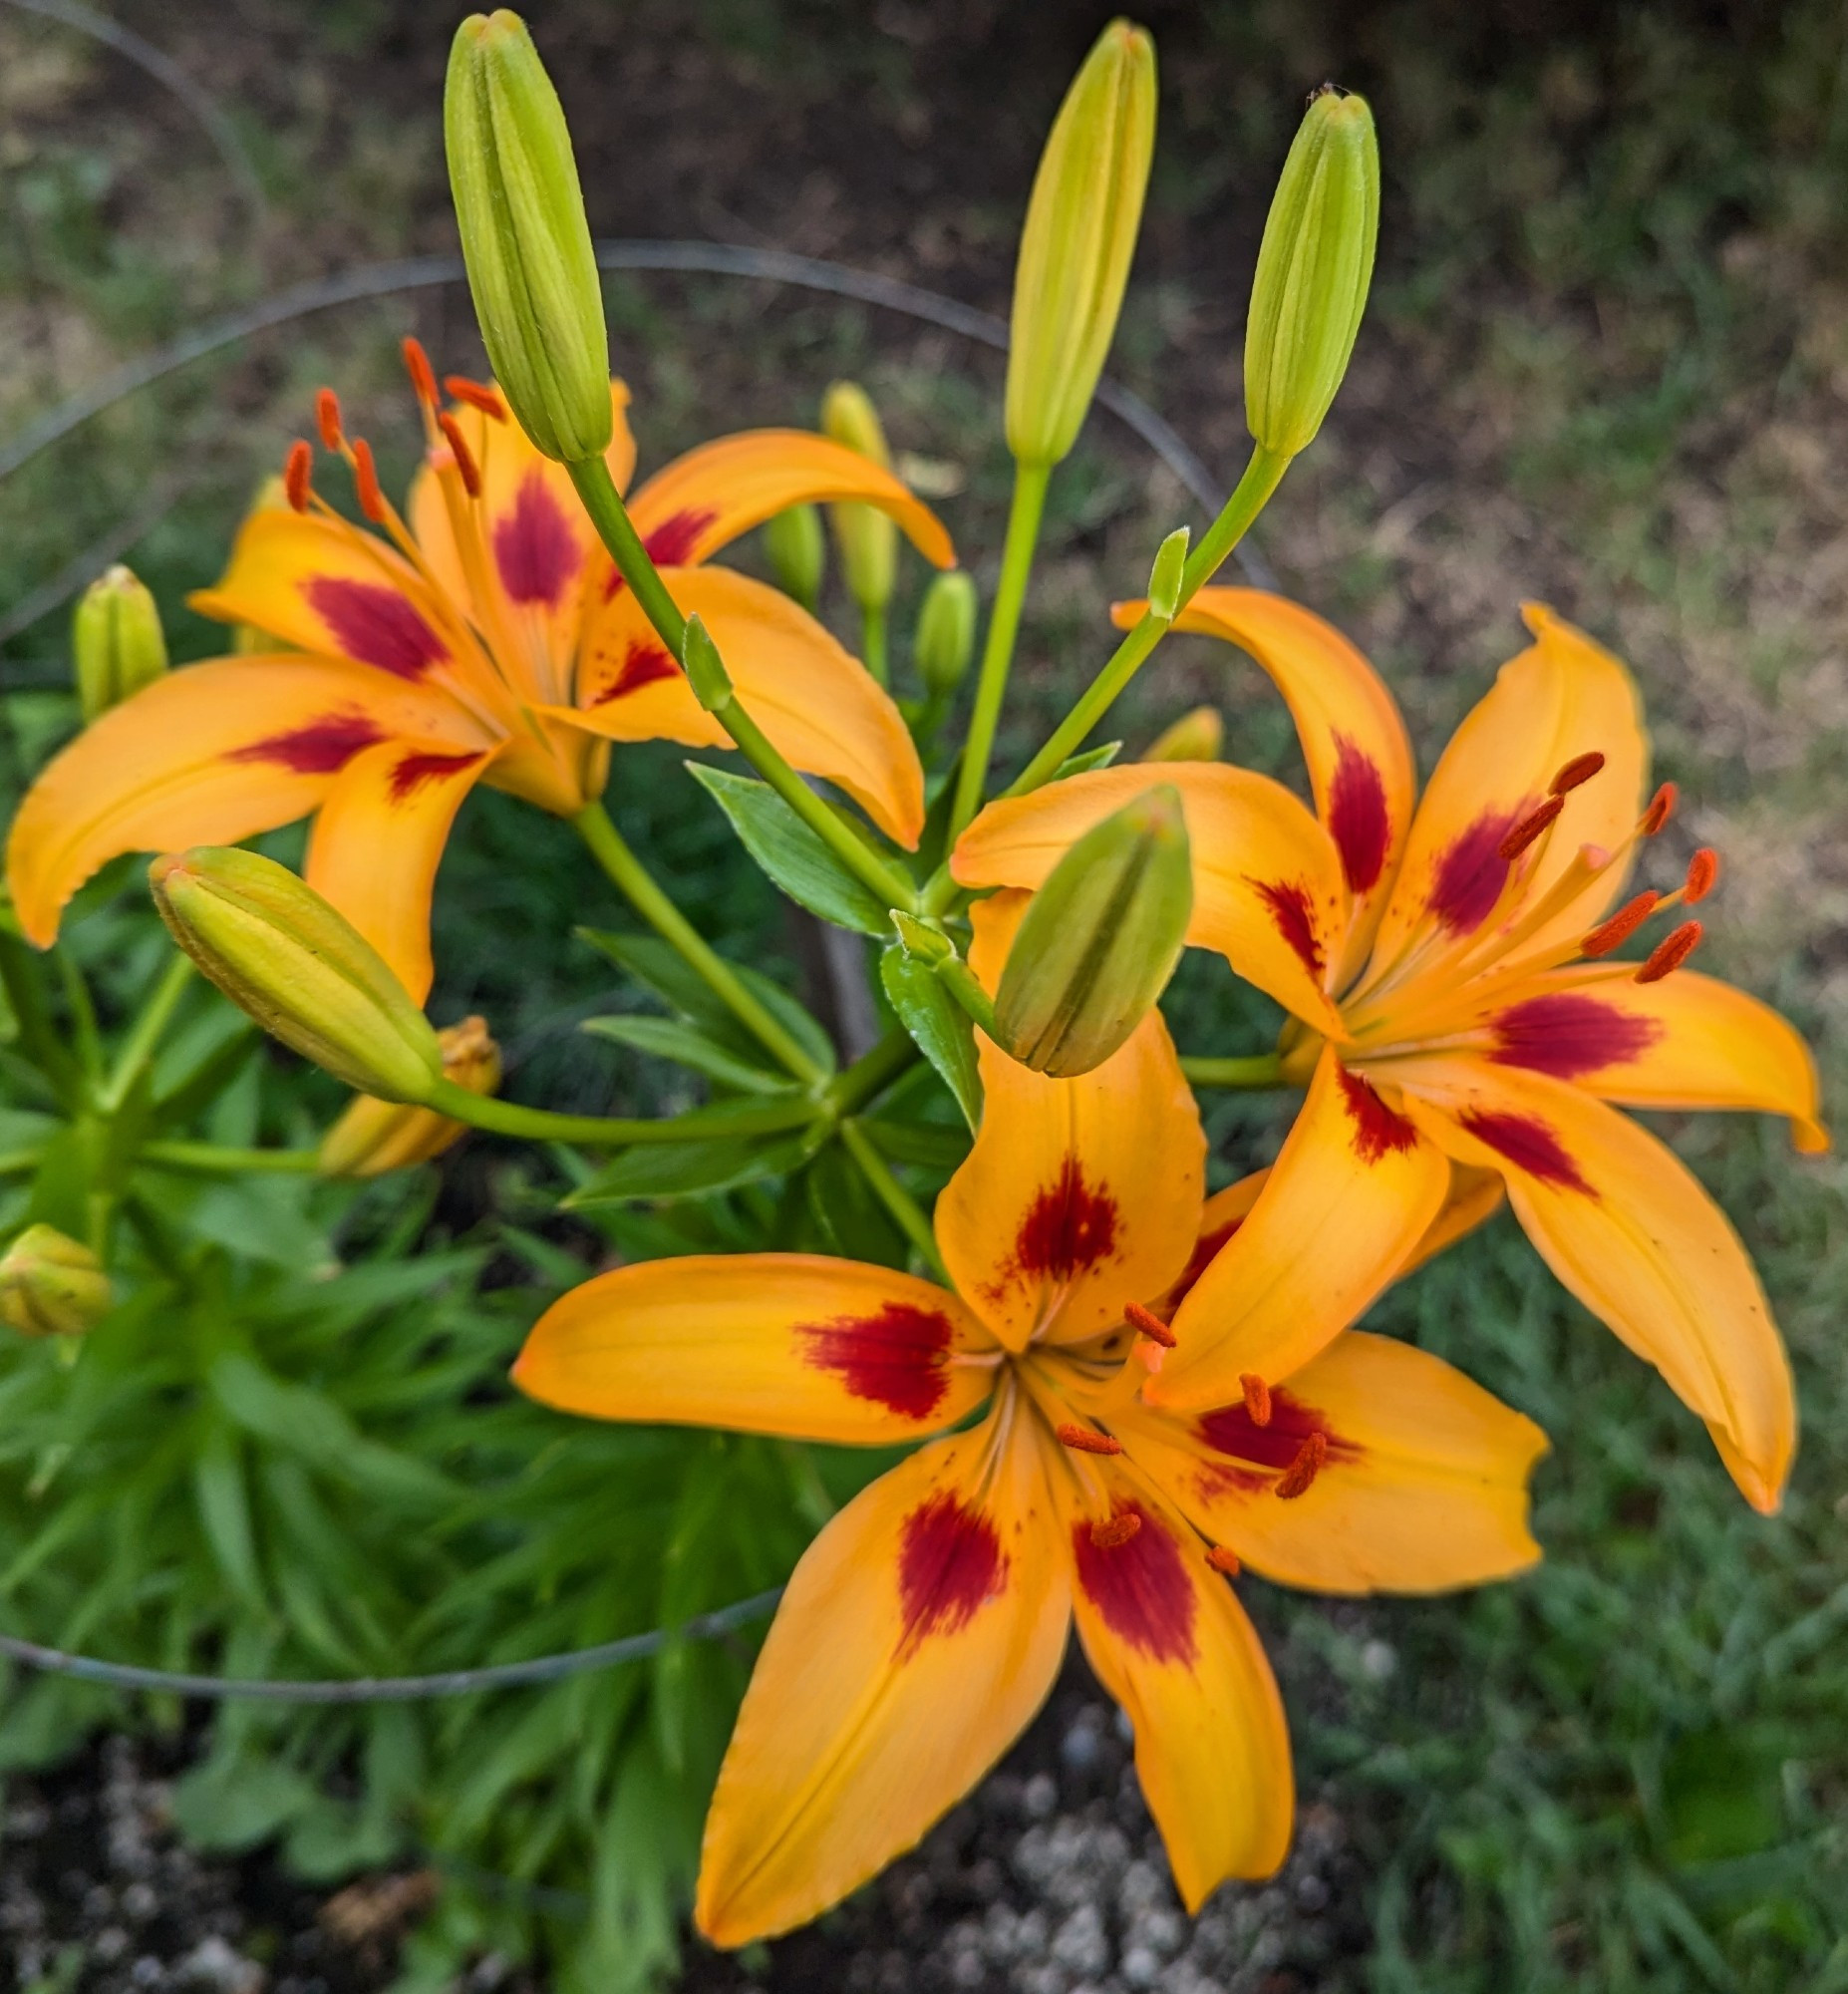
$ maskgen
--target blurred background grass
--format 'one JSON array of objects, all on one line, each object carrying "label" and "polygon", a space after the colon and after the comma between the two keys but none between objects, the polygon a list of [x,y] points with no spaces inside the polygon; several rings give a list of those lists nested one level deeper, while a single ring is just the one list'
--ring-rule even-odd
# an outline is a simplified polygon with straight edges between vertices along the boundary
[{"label": "blurred background grass", "polygon": [[[1714,843],[1728,866],[1709,926],[1711,966],[1787,1009],[1819,1044],[1831,1098],[1841,1097],[1848,896],[1848,23],[1838,5],[1208,3],[1143,10],[1161,48],[1162,122],[1149,223],[1114,364],[1222,475],[1238,467],[1241,312],[1266,197],[1303,93],[1328,75],[1374,99],[1386,170],[1377,297],[1334,418],[1265,518],[1260,538],[1288,587],[1343,624],[1391,677],[1427,769],[1448,729],[1518,643],[1517,601],[1544,598],[1632,659],[1647,691],[1662,771],[1684,786],[1683,845]],[[1386,1300],[1378,1324],[1416,1337],[1540,1420],[1556,1443],[1536,1487],[1546,1568],[1520,1585],[1458,1600],[1327,1607],[1251,1586],[1291,1704],[1306,1795],[1339,1809],[1369,1876],[1367,1955],[1332,1967],[1329,1987],[1848,1991],[1848,1428],[1840,1165],[1795,1163],[1772,1126],[1664,1118],[1758,1256],[1798,1366],[1806,1436],[1785,1513],[1767,1524],[1737,1502],[1694,1421],[1549,1282],[1505,1218]],[[211,311],[356,262],[451,246],[438,128],[449,13],[420,4],[169,1],[117,9],[215,96],[259,172],[266,211],[255,212],[182,103],[81,33],[0,6],[0,434]],[[834,257],[1004,310],[1012,243],[1040,136],[1098,12],[983,1],[558,0],[531,13],[576,131],[599,234],[695,235]],[[458,289],[317,316],[128,401],[0,487],[0,616],[69,566],[124,553],[159,591],[179,657],[212,648],[180,598],[214,576],[230,526],[328,378],[401,476],[415,442],[391,347],[415,328],[447,368],[477,364],[464,297]],[[635,277],[610,291],[644,462],[741,423],[808,420],[827,380],[853,371],[879,396],[896,444],[943,469],[945,514],[989,585],[1005,489],[993,361],[892,317],[746,284]],[[661,1105],[664,1082],[564,1029],[607,996],[607,974],[564,937],[600,893],[561,828],[486,796],[471,803],[440,889],[438,1017],[482,1007],[516,1051],[518,1092],[559,1105]],[[1190,510],[1172,478],[1098,422],[1057,493],[1004,753],[1018,754],[1100,655],[1105,602],[1137,588],[1156,534]],[[801,973],[785,916],[667,752],[619,753],[612,804],[700,922],[793,980]],[[1220,649],[1175,640],[1109,728],[1137,746],[1185,704],[1216,702],[1238,757],[1289,768],[1282,709]],[[68,726],[62,610],[9,636],[5,783]],[[527,1199],[510,1153],[475,1144],[445,1174],[442,1220],[457,1231]],[[1185,1049],[1247,1050],[1263,1021],[1197,965],[1173,1005]],[[1268,1107],[1216,1109],[1219,1170],[1244,1169],[1276,1139]]]}]

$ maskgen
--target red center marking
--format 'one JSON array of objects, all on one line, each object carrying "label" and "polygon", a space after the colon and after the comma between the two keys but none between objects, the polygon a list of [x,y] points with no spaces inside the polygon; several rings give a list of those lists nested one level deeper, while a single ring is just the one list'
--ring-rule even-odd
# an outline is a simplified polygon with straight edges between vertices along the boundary
[{"label": "red center marking", "polygon": [[1186,1267],[1168,1298],[1170,1315],[1191,1291],[1221,1249],[1241,1226],[1243,1218],[1235,1218],[1199,1235]]},{"label": "red center marking", "polygon": [[1485,811],[1444,848],[1435,861],[1427,905],[1439,923],[1454,937],[1474,932],[1493,909],[1506,881],[1509,861],[1500,856],[1498,848],[1514,826],[1526,815],[1524,807],[1508,812]]},{"label": "red center marking", "polygon": [[389,782],[390,799],[397,804],[408,802],[426,787],[443,781],[477,763],[481,759],[478,753],[471,751],[457,752],[413,751],[401,758],[394,766]]},{"label": "red center marking", "polygon": [[330,576],[310,576],[299,583],[299,591],[314,613],[325,623],[339,649],[346,655],[404,679],[417,680],[433,664],[448,657],[447,645],[411,601],[393,587]]},{"label": "red center marking", "polygon": [[1199,1655],[1195,1629],[1198,1606],[1193,1583],[1179,1547],[1167,1529],[1138,1502],[1117,1501],[1109,1521],[1134,1516],[1140,1526],[1121,1541],[1096,1543],[1089,1520],[1078,1521],[1072,1533],[1078,1581],[1107,1627],[1124,1642],[1155,1661],[1191,1665]]},{"label": "red center marking", "polygon": [[1489,1056],[1494,1063],[1536,1071],[1561,1079],[1574,1079],[1604,1068],[1634,1061],[1662,1036],[1664,1028],[1659,1020],[1633,1014],[1581,993],[1555,992],[1527,1000],[1500,1012],[1492,1021],[1496,1044]]},{"label": "red center marking", "polygon": [[1357,1157],[1368,1164],[1378,1163],[1389,1155],[1410,1153],[1417,1145],[1419,1135],[1413,1124],[1390,1109],[1367,1079],[1342,1067],[1338,1074],[1345,1106],[1353,1127],[1352,1146]]},{"label": "red center marking", "polygon": [[509,597],[517,604],[559,608],[582,560],[580,545],[569,518],[536,465],[528,470],[520,485],[512,508],[493,528],[493,545],[497,569]]},{"label": "red center marking", "polygon": [[272,763],[302,775],[328,775],[340,772],[354,756],[386,738],[379,726],[361,711],[332,714],[228,752],[224,759],[234,763]]},{"label": "red center marking", "polygon": [[905,1517],[900,1536],[897,1573],[903,1626],[896,1654],[906,1658],[929,1636],[959,1632],[1005,1585],[1010,1567],[991,1522],[978,1510],[964,1505],[954,1495],[940,1491]]},{"label": "red center marking", "polygon": [[[656,566],[675,566],[687,564],[696,557],[702,537],[720,516],[715,508],[685,508],[670,515],[643,537],[644,546]],[[606,599],[612,599],[625,585],[620,571],[611,574],[606,583]]]},{"label": "red center marking", "polygon": [[1312,898],[1308,888],[1300,882],[1268,882],[1247,875],[1247,881],[1264,901],[1281,936],[1303,963],[1310,976],[1319,983],[1325,968],[1325,957],[1315,923]]},{"label": "red center marking", "polygon": [[1359,894],[1371,890],[1383,873],[1389,848],[1391,833],[1383,779],[1375,762],[1351,739],[1338,733],[1333,737],[1338,759],[1328,794],[1327,827],[1341,855],[1345,878],[1352,892]]},{"label": "red center marking", "polygon": [[596,695],[591,705],[600,706],[637,691],[646,685],[677,676],[680,670],[663,644],[648,639],[636,637],[630,639],[622,662],[610,684]]},{"label": "red center marking", "polygon": [[946,1359],[953,1339],[953,1325],[942,1312],[888,1300],[875,1315],[795,1325],[794,1334],[803,1361],[812,1368],[834,1373],[850,1397],[882,1405],[903,1418],[922,1420],[934,1413],[947,1395]]},{"label": "red center marking", "polygon": [[1458,1118],[1464,1129],[1504,1157],[1519,1169],[1541,1181],[1577,1191],[1594,1198],[1599,1195],[1565,1148],[1556,1132],[1543,1121],[1515,1113],[1468,1111]]},{"label": "red center marking", "polygon": [[1115,1200],[1106,1189],[1087,1185],[1078,1159],[1069,1153],[1054,1183],[1038,1193],[1019,1227],[1010,1274],[1062,1282],[1106,1259],[1115,1248],[1118,1215]]},{"label": "red center marking", "polygon": [[1270,1476],[1289,1470],[1312,1435],[1321,1435],[1326,1445],[1328,1465],[1359,1460],[1364,1451],[1360,1445],[1333,1434],[1323,1413],[1292,1395],[1286,1388],[1273,1386],[1269,1391],[1269,1420],[1261,1427],[1252,1418],[1247,1404],[1241,1401],[1208,1411],[1197,1419],[1195,1431],[1201,1444],[1216,1454],[1250,1466],[1246,1469],[1211,1464],[1204,1474],[1201,1493],[1208,1498],[1231,1490],[1253,1494],[1268,1488]]}]

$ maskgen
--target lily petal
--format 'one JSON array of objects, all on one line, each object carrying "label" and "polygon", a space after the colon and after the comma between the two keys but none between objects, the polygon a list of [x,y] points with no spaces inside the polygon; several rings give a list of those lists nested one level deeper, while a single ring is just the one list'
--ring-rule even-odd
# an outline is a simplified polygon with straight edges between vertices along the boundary
[{"label": "lily petal", "polygon": [[745,1254],[677,1257],[637,1263],[597,1276],[556,1301],[533,1327],[510,1375],[526,1394],[560,1410],[599,1418],[719,1427],[835,1444],[883,1444],[917,1438],[954,1424],[982,1402],[995,1382],[994,1341],[960,1300],[935,1284],[886,1268],[815,1255]]},{"label": "lily petal", "polygon": [[1470,1164],[1501,1169],[1515,1214],[1543,1258],[1566,1287],[1638,1354],[1658,1368],[1678,1395],[1706,1422],[1743,1494],[1762,1512],[1776,1510],[1795,1447],[1796,1415],[1788,1361],[1754,1269],[1729,1221],[1675,1154],[1627,1117],[1566,1082],[1474,1061],[1433,1059],[1393,1062],[1393,1075],[1405,1088],[1405,1112],[1454,1157]]},{"label": "lily petal", "polygon": [[[779,591],[728,568],[669,568],[662,574],[679,608],[702,617],[725,660],[740,700],[772,743],[797,770],[835,783],[862,805],[878,826],[907,848],[915,847],[924,820],[923,774],[914,744],[894,701],[820,623]],[[699,705],[679,668],[627,589],[590,609],[579,670],[578,709],[546,708],[548,715],[613,741],[669,739],[691,746],[730,746],[730,737]]]},{"label": "lily petal", "polygon": [[[1250,588],[1209,586],[1200,590],[1175,620],[1174,629],[1211,635],[1242,648],[1277,685],[1295,721],[1320,819],[1336,844],[1354,905],[1351,926],[1335,981],[1339,988],[1364,956],[1404,847],[1413,808],[1415,781],[1410,744],[1399,710],[1385,683],[1359,650],[1334,625],[1279,594]],[[1118,627],[1130,627],[1146,607],[1140,601],[1115,605],[1111,614]]]},{"label": "lily petal", "polygon": [[913,1844],[985,1773],[1029,1721],[1051,1688],[1065,1649],[1070,1613],[1066,1565],[1049,1538],[1054,1525],[1032,1416],[1014,1416],[926,1446],[861,1494],[827,1525],[797,1566],[763,1650],[724,1763],[708,1820],[694,1918],[712,1942],[731,1948],[806,1922]]},{"label": "lily petal", "polygon": [[159,851],[199,843],[231,843],[297,820],[317,807],[346,765],[374,744],[409,735],[439,739],[460,750],[482,746],[480,733],[445,694],[345,660],[291,653],[215,660],[173,671],[99,718],[43,770],[18,810],[8,840],[8,879],[22,926],[35,944],[49,946],[69,897],[103,864],[126,850]]},{"label": "lily petal", "polygon": [[1444,1153],[1325,1047],[1302,1109],[1259,1196],[1235,1231],[1197,1278],[1172,1322],[1176,1344],[1143,1389],[1148,1402],[1175,1409],[1204,1409],[1239,1397],[1241,1376],[1250,1372],[1268,1383],[1290,1377],[1352,1323],[1401,1270],[1442,1208],[1451,1170]]},{"label": "lily petal", "polygon": [[[1131,1408],[1111,1417],[1116,1436],[1196,1527],[1270,1579],[1327,1593],[1429,1592],[1506,1577],[1537,1562],[1541,1551],[1529,1532],[1527,1479],[1549,1444],[1541,1430],[1441,1360],[1395,1340],[1350,1330],[1269,1393],[1269,1421],[1255,1425],[1242,1398],[1184,1417]],[[1324,1463],[1300,1496],[1280,1500],[1276,1487],[1314,1434],[1320,1436]]]},{"label": "lily petal", "polygon": [[1181,797],[1192,852],[1194,900],[1187,941],[1225,954],[1235,971],[1327,1037],[1346,1039],[1345,1026],[1325,991],[1348,928],[1349,897],[1335,843],[1309,811],[1279,783],[1223,764],[1126,765],[1080,774],[1024,796],[991,803],[965,831],[952,854],[951,873],[964,886],[1039,887],[1066,850],[1098,822],[1158,783],[1174,785]]},{"label": "lily petal", "polygon": [[[1271,1876],[1287,1854],[1294,1813],[1293,1771],[1283,1705],[1259,1640],[1230,1586],[1206,1561],[1206,1547],[1151,1484],[1108,1457],[1087,1457],[1054,1480],[1054,1489],[1070,1546],[1073,1602],[1085,1654],[1101,1683],[1123,1708],[1134,1728],[1136,1768],[1145,1800],[1165,1842],[1176,1885],[1190,1914],[1223,1880]],[[1132,1516],[1137,1526],[1125,1539],[1097,1543],[1092,1525],[1122,1524]]]}]

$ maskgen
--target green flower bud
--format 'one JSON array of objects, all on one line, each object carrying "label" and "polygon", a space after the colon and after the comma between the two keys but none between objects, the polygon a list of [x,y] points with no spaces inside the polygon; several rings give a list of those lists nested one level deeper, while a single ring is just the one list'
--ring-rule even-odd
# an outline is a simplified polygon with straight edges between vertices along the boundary
[{"label": "green flower bud", "polygon": [[498,387],[532,443],[545,456],[566,463],[590,460],[608,448],[613,432],[608,340],[600,282],[568,131],[556,94],[520,17],[505,9],[464,19],[453,42],[445,96],[445,139],[454,202],[476,316]]},{"label": "green flower bud", "polygon": [[[831,520],[849,591],[862,611],[881,611],[890,600],[895,583],[897,531],[896,521],[870,504],[843,501],[830,506]],[[836,381],[825,392],[821,407],[821,427],[828,437],[889,470],[891,466],[890,452],[875,407],[861,386],[850,381]]]},{"label": "green flower bud", "polygon": [[1224,739],[1224,723],[1220,712],[1212,706],[1204,705],[1189,711],[1171,724],[1143,754],[1144,762],[1213,762],[1221,759]]},{"label": "green flower bud", "polygon": [[76,684],[83,718],[87,725],[168,671],[168,657],[159,613],[151,593],[126,565],[116,564],[90,585],[80,598],[73,616],[73,649]]},{"label": "green flower bud", "polygon": [[1149,611],[1164,622],[1171,622],[1177,611],[1190,538],[1189,528],[1181,526],[1162,539],[1152,566],[1148,590]]},{"label": "green flower bud", "polygon": [[1379,214],[1380,168],[1374,121],[1365,100],[1326,87],[1313,98],[1285,164],[1264,230],[1253,286],[1244,359],[1246,413],[1250,433],[1261,447],[1284,458],[1300,453],[1316,436],[1347,369],[1366,303],[1374,263]]},{"label": "green flower bud", "polygon": [[1055,1077],[1073,1077],[1091,1070],[1122,1046],[1165,988],[1179,956],[1193,905],[1189,843],[1178,791],[1166,784],[1153,787],[1095,827],[1069,849],[1034,897],[1016,935],[995,1001],[1000,1044],[1022,1064]]},{"label": "green flower bud", "polygon": [[928,586],[921,605],[913,641],[914,659],[927,690],[934,698],[946,699],[953,695],[966,674],[975,652],[978,601],[975,582],[966,570],[952,569],[938,573]]},{"label": "green flower bud", "polygon": [[287,868],[256,853],[234,848],[205,846],[156,858],[150,873],[155,904],[176,940],[208,979],[268,1032],[357,1091],[389,1101],[421,1104],[444,1074],[443,1052],[437,1034],[383,959],[340,913]]},{"label": "green flower bud", "polygon": [[1120,19],[1107,25],[1067,93],[1039,164],[1020,248],[1015,282],[1006,400],[1006,433],[1010,451],[1022,462],[1050,466],[1068,455],[1082,424],[1116,326],[1139,225],[1155,136],[1156,82],[1153,43],[1145,32]]},{"label": "green flower bud", "polygon": [[114,1300],[111,1281],[94,1251],[47,1224],[35,1223],[20,1233],[0,1260],[0,1321],[28,1337],[73,1336],[89,1330],[107,1314]]},{"label": "green flower bud", "polygon": [[765,526],[765,549],[779,587],[799,605],[813,614],[819,599],[825,564],[825,541],[817,507],[802,503],[771,516]]},{"label": "green flower bud", "polygon": [[[386,1102],[370,1096],[359,1096],[325,1134],[318,1154],[321,1173],[339,1177],[370,1177],[433,1160],[454,1145],[465,1132],[465,1125],[430,1109]],[[500,1051],[480,1016],[471,1016],[438,1033],[446,1079],[480,1096],[492,1095],[498,1088],[502,1071]]]}]

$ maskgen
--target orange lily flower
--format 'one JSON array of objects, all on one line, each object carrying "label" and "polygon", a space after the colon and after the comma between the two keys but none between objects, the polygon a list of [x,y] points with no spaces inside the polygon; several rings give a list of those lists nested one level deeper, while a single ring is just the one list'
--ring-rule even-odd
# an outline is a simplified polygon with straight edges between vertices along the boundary
[{"label": "orange lily flower", "polygon": [[[1232,1236],[1275,1276],[1300,1242],[1272,1221],[1270,1188],[1250,1180],[1203,1202],[1205,1138],[1163,1022],[1152,1013],[1120,1051],[1080,1080],[1048,1080],[982,1044],[985,1114],[973,1151],[937,1202],[936,1235],[954,1289],[883,1267],[800,1253],[672,1258],[602,1274],[557,1302],[533,1329],[512,1376],[535,1399],[592,1417],[719,1426],[836,1444],[883,1445],[939,1434],[857,1496],[821,1532],[794,1571],[743,1705],[708,1820],[695,1918],[713,1941],[732,1947],[811,1919],[908,1847],[1001,1756],[1051,1689],[1074,1616],[1092,1668],[1133,1719],[1140,1782],[1190,1909],[1226,1877],[1270,1875],[1286,1854],[1294,1809],[1290,1752],[1281,1700],[1256,1636],[1226,1577],[1240,1566],[1328,1592],[1428,1591],[1509,1575],[1538,1558],[1526,1521],[1526,1476],[1546,1444],[1536,1428],[1435,1358],[1388,1339],[1349,1332],[1286,1380],[1280,1367],[1195,1416],[1155,1410],[1137,1392],[1161,1363],[1208,1352],[1219,1329],[1200,1271]],[[976,968],[991,983],[1024,894],[977,908]]]},{"label": "orange lily flower", "polygon": [[[1648,749],[1637,692],[1624,664],[1543,607],[1524,610],[1533,639],[1456,732],[1415,810],[1410,746],[1392,696],[1354,646],[1310,611],[1259,590],[1213,587],[1197,594],[1180,624],[1237,642],[1274,679],[1292,710],[1308,766],[1317,814],[1271,780],[1230,767],[1174,764],[1090,773],[990,808],[959,843],[952,870],[965,885],[1033,887],[1081,832],[1157,776],[1181,790],[1196,865],[1192,943],[1217,950],[1300,1021],[1286,1033],[1286,1071],[1309,1081],[1308,1102],[1278,1161],[1270,1196],[1294,1204],[1303,1265],[1293,1278],[1346,1293],[1343,1309],[1299,1309],[1287,1352],[1306,1362],[1395,1270],[1429,1219],[1454,1164],[1497,1172],[1523,1228],[1562,1283],[1662,1374],[1704,1422],[1741,1491],[1760,1511],[1776,1509],[1795,1447],[1795,1409],[1787,1359],[1754,1270],[1729,1222],[1679,1159],[1613,1106],[1760,1109],[1788,1116],[1800,1150],[1824,1149],[1814,1062],[1790,1025],[1755,998],[1679,966],[1700,936],[1697,921],[1675,927],[1643,965],[1607,958],[1647,918],[1702,898],[1716,875],[1713,853],[1697,852],[1683,886],[1619,901],[1636,851],[1670,817],[1672,789],[1644,805]],[[1148,1395],[1175,1410],[1207,1404],[1275,1331],[1269,1316],[1224,1338],[1202,1364],[1165,1370]],[[1242,1283],[1236,1242],[1202,1287]]]},{"label": "orange lily flower", "polygon": [[[319,400],[322,441],[352,465],[362,508],[385,536],[352,525],[312,493],[306,443],[291,452],[288,506],[256,511],[241,528],[224,578],[191,600],[205,614],[273,636],[274,653],[224,657],[171,673],[100,719],[46,768],[18,811],[8,846],[8,877],[26,934],[48,946],[71,893],[116,853],[236,841],[314,813],[305,876],[380,950],[420,1001],[432,982],[428,913],[436,868],[460,803],[478,781],[570,817],[599,798],[612,742],[669,739],[691,746],[729,745],[640,611],[584,517],[566,472],[534,451],[491,389],[452,378],[445,408],[421,346],[406,344],[430,445],[403,516],[383,498],[365,441],[345,438],[332,393]],[[764,429],[716,440],[671,463],[636,492],[630,513],[680,608],[705,618],[747,707],[787,761],[844,789],[898,842],[914,846],[923,823],[922,769],[894,702],[820,624],[772,587],[704,561],[732,539],[792,504],[849,498],[887,510],[938,566],[954,558],[943,526],[890,473],[823,436]],[[617,428],[607,459],[620,489],[634,468],[625,386],[612,382]]]}]

